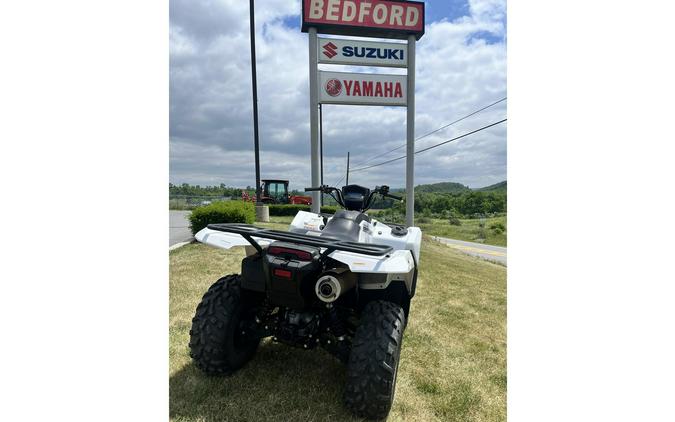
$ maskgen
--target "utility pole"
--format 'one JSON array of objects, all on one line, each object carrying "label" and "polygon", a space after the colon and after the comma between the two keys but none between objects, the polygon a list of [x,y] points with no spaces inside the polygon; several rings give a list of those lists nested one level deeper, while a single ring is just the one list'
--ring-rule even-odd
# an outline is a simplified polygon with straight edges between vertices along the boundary
[{"label": "utility pole", "polygon": [[256,184],[256,220],[265,222],[269,220],[269,209],[261,203],[260,180],[259,140],[258,121],[257,92],[256,60],[255,47],[255,31],[254,8],[254,0],[249,0],[250,22],[250,36],[251,58],[252,84],[254,139],[255,166]]},{"label": "utility pole", "polygon": [[[320,156],[321,178],[321,186],[325,185],[324,184],[324,180],[323,159],[323,139],[322,132],[323,134],[322,113],[322,105],[323,104],[319,103],[319,124]],[[320,205],[323,206],[324,204],[324,194],[325,193],[321,192],[321,200]]]},{"label": "utility pole", "polygon": [[256,180],[256,204],[260,203],[260,175],[259,152],[258,112],[257,101],[256,53],[255,52],[255,31],[254,8],[254,0],[249,0],[250,16],[250,37],[251,59],[252,83],[253,111],[254,137],[255,168]]},{"label": "utility pole", "polygon": [[349,168],[350,154],[348,150],[347,157],[347,164],[346,181],[346,185],[349,185]]}]

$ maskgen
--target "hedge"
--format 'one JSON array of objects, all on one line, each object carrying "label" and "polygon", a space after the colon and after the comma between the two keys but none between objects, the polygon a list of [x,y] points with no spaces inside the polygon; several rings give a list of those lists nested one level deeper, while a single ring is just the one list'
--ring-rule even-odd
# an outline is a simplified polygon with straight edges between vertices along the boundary
[{"label": "hedge", "polygon": [[[310,211],[310,206],[306,205],[300,205],[290,204],[286,205],[274,204],[270,204],[269,207],[269,216],[295,216],[298,211]],[[322,213],[334,214],[338,208],[335,206],[324,206],[320,208]]]},{"label": "hedge", "polygon": [[253,224],[255,220],[255,209],[253,203],[240,201],[219,201],[208,205],[195,208],[189,217],[191,228],[193,235],[211,223],[242,223]]}]

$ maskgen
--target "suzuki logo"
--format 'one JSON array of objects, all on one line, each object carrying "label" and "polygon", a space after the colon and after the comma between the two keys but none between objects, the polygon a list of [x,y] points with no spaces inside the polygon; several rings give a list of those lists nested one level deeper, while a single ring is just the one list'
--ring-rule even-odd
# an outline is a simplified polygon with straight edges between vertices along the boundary
[{"label": "suzuki logo", "polygon": [[337,46],[331,42],[329,42],[323,46],[323,54],[329,58],[330,59],[337,55]]}]

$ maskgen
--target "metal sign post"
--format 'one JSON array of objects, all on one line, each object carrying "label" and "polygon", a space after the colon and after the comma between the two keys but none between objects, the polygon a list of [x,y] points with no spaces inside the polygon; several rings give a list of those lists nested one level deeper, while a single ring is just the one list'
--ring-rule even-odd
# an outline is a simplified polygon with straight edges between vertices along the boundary
[{"label": "metal sign post", "polygon": [[[316,187],[320,185],[320,163],[319,150],[318,127],[318,77],[317,54],[317,29],[314,27],[309,27],[309,70],[310,88],[309,92],[310,100],[310,144],[311,166],[311,186]],[[316,213],[320,213],[320,191],[311,191],[312,199],[311,212]]]},{"label": "metal sign post", "polygon": [[414,94],[415,90],[415,36],[411,34],[408,38],[408,66],[407,91],[409,94],[407,98],[407,129],[406,152],[406,225],[410,227],[414,225],[414,160],[415,108]]},{"label": "metal sign post", "polygon": [[[324,180],[323,157],[323,130],[322,109],[322,105],[323,104],[319,103],[319,127],[320,161],[320,177],[321,181],[320,182],[323,187],[324,184]],[[321,201],[319,206],[324,206],[324,196],[323,191],[320,195]]]}]

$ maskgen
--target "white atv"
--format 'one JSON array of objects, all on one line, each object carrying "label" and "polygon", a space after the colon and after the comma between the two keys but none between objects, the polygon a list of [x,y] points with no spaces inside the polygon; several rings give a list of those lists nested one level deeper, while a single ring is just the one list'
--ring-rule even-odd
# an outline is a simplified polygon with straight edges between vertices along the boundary
[{"label": "white atv", "polygon": [[247,255],[242,261],[241,274],[226,275],[210,287],[197,308],[190,333],[191,356],[199,368],[209,374],[231,374],[252,358],[261,339],[270,336],[276,341],[306,349],[320,346],[347,364],[347,379],[344,397],[347,407],[358,415],[375,419],[386,418],[392,405],[403,334],[416,285],[421,241],[421,229],[381,223],[365,214],[376,195],[398,199],[384,186],[372,190],[356,185],[349,185],[340,189],[324,186],[304,190],[320,191],[333,197],[344,209],[331,216],[300,211],[291,223],[289,232],[261,228],[245,224],[211,224],[196,234],[197,241],[225,249],[245,245]]}]

